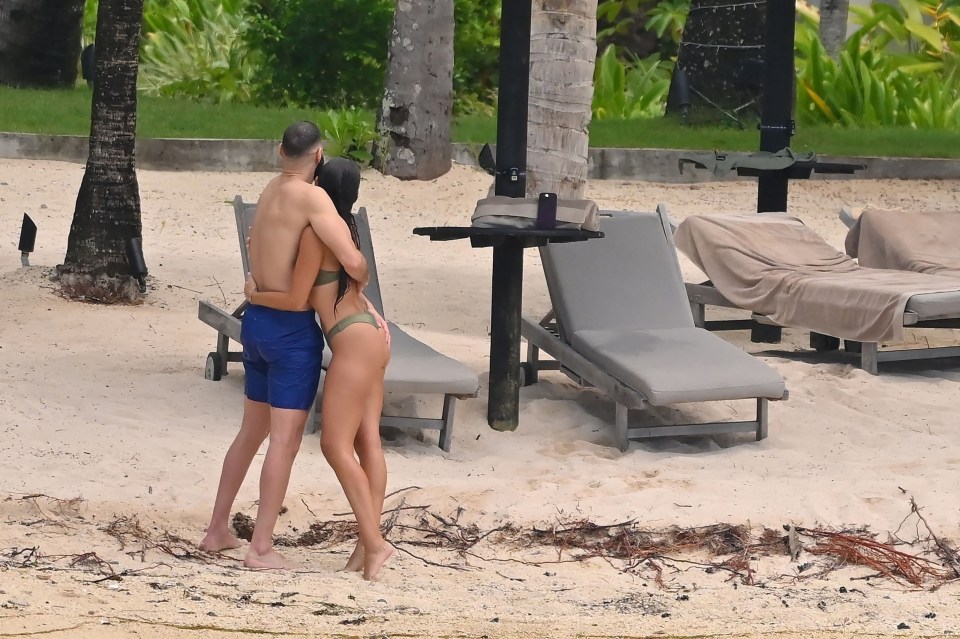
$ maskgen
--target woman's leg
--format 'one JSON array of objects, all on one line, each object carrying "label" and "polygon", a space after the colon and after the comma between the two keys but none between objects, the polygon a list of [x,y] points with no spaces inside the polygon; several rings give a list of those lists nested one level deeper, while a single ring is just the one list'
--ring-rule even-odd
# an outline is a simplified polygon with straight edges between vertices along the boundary
[{"label": "woman's leg", "polygon": [[[383,453],[379,428],[383,401],[383,379],[381,374],[367,398],[359,430],[354,441],[354,445],[360,464],[367,476],[373,503],[374,510],[378,515],[378,523],[383,510],[387,481],[387,469]],[[363,545],[359,538],[356,547],[343,570],[350,571],[360,571],[364,568]]]},{"label": "woman's leg", "polygon": [[381,357],[372,338],[382,339],[372,326],[360,324],[348,328],[335,337],[335,343],[331,345],[335,353],[325,380],[322,410],[324,426],[321,435],[321,449],[337,476],[358,522],[360,537],[364,550],[364,578],[375,579],[381,566],[393,552],[393,548],[383,540],[379,529],[380,511],[376,509],[369,478],[354,455],[354,444],[364,417],[371,388],[382,379]]}]

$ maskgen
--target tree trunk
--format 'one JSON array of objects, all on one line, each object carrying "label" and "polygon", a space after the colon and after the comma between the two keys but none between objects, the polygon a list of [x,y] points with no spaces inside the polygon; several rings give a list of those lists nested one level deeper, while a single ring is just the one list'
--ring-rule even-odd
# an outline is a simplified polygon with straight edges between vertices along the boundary
[{"label": "tree trunk", "polygon": [[62,290],[69,297],[103,302],[132,301],[139,297],[139,287],[131,272],[126,252],[128,240],[141,237],[140,201],[135,166],[135,140],[137,105],[136,83],[143,0],[100,0],[96,39],[97,47],[96,73],[97,81],[94,86],[88,160],[76,203],[64,264],[59,267]]},{"label": "tree trunk", "polygon": [[22,87],[72,87],[76,83],[81,41],[84,0],[0,0],[0,84]]},{"label": "tree trunk", "polygon": [[846,40],[849,11],[849,0],[821,0],[820,7],[820,16],[819,33],[821,41],[831,58],[836,60]]},{"label": "tree trunk", "polygon": [[582,198],[587,175],[588,165],[589,126],[592,112],[593,80],[596,57],[596,0],[533,0],[531,24],[530,73],[527,146],[527,196],[535,196],[542,192],[554,192],[563,198]]},{"label": "tree trunk", "polygon": [[[725,117],[721,109],[729,114],[758,98],[762,85],[767,2],[730,2],[726,0],[693,0],[682,35],[676,68],[686,72],[691,90],[691,113],[697,114],[692,119],[721,119]],[[667,112],[675,112],[677,104],[669,103]]]},{"label": "tree trunk", "polygon": [[390,35],[387,72],[383,99],[377,117],[378,141],[375,150],[374,164],[382,173],[404,179],[431,180],[449,171],[452,159],[451,130],[453,95],[453,62],[454,0],[397,0],[393,27]]}]

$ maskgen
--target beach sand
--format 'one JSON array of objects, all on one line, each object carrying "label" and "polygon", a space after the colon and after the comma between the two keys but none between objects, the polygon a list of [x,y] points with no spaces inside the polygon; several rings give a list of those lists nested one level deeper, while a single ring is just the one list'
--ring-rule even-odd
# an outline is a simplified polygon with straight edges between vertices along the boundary
[{"label": "beach sand", "polygon": [[[143,305],[110,307],[66,301],[55,294],[50,274],[63,257],[83,166],[60,162],[0,160],[0,637],[239,637],[255,631],[281,636],[531,637],[688,636],[761,637],[939,636],[960,630],[960,586],[951,583],[933,592],[873,576],[872,568],[826,569],[830,562],[805,551],[795,563],[782,553],[746,552],[756,586],[725,570],[703,570],[712,557],[682,553],[625,571],[622,560],[597,558],[573,563],[577,548],[530,548],[486,538],[467,553],[404,543],[377,584],[337,572],[353,543],[285,550],[304,570],[293,574],[247,572],[235,558],[177,558],[168,553],[200,540],[211,508],[223,455],[240,423],[243,368],[234,362],[222,382],[203,380],[204,358],[215,346],[215,332],[197,319],[197,302],[206,298],[231,311],[242,299],[242,273],[231,201],[236,193],[253,202],[271,174],[139,172],[145,257],[150,270],[150,292]],[[552,371],[521,393],[520,428],[498,433],[485,425],[491,254],[462,242],[431,242],[410,232],[416,226],[468,224],[474,202],[488,192],[490,176],[459,165],[434,182],[402,182],[366,171],[359,201],[370,213],[386,315],[415,336],[479,372],[480,397],[458,403],[452,452],[436,447],[436,432],[401,434],[384,443],[390,477],[386,508],[423,506],[397,512],[405,526],[439,526],[432,513],[484,532],[508,523],[526,529],[588,520],[601,525],[632,520],[646,529],[726,523],[783,531],[782,524],[836,529],[866,526],[884,542],[893,531],[908,541],[927,534],[910,507],[911,497],[939,537],[960,538],[960,393],[957,361],[888,365],[874,378],[839,356],[817,356],[803,349],[807,334],[787,330],[782,345],[753,345],[744,331],[723,335],[780,371],[790,391],[790,400],[771,404],[769,438],[719,436],[634,442],[621,454],[612,437],[613,403]],[[839,249],[846,230],[836,216],[841,206],[960,209],[960,181],[815,181],[791,183],[789,209]],[[749,181],[681,185],[593,180],[586,195],[608,209],[649,210],[664,201],[673,216],[754,210],[757,186]],[[307,435],[298,458],[277,533],[292,534],[350,509],[320,451],[318,435]],[[550,306],[535,249],[525,259],[524,312],[541,316]],[[28,213],[40,228],[31,268],[20,268],[16,245],[22,213]],[[750,401],[681,407],[684,419],[751,415]],[[254,515],[261,451],[234,509]],[[387,397],[394,408],[437,411],[439,398]],[[910,331],[909,340],[942,344],[957,341],[960,331]],[[683,268],[691,278],[703,277],[684,259]],[[110,570],[127,575],[101,581]]]}]

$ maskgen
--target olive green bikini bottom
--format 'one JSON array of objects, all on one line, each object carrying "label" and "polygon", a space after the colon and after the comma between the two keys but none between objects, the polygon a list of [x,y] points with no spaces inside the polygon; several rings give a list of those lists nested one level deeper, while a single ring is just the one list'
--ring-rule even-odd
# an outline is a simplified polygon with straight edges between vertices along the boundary
[{"label": "olive green bikini bottom", "polygon": [[328,341],[349,326],[356,323],[364,323],[369,324],[375,327],[379,330],[380,327],[372,313],[366,311],[353,314],[344,317],[339,321],[325,334]]}]

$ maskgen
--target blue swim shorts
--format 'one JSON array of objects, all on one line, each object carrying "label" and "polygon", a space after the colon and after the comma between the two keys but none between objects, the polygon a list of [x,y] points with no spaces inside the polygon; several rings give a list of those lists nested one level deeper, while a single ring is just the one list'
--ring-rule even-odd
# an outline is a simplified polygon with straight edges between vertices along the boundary
[{"label": "blue swim shorts", "polygon": [[314,311],[282,311],[251,304],[246,309],[242,320],[241,337],[245,375],[245,394],[250,400],[266,403],[275,408],[309,410],[315,401],[320,379],[324,339]]}]

